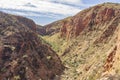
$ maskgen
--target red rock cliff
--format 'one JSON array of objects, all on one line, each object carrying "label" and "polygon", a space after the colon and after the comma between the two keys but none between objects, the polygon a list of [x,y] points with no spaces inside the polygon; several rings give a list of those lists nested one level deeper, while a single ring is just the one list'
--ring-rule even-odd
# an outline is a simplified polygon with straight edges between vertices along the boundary
[{"label": "red rock cliff", "polygon": [[[57,22],[50,24],[45,26],[48,31],[49,32],[52,30],[50,29],[54,27],[54,31],[51,32],[54,33],[55,31],[55,26],[58,30],[56,31],[59,31],[62,37],[64,37],[69,38],[78,36],[84,29],[90,30],[89,31],[94,29],[94,26],[102,25],[106,24],[114,18],[118,16],[120,13],[120,9],[116,7],[112,8],[114,7],[110,7],[111,5],[114,6],[119,4],[104,3],[106,4],[101,4],[87,9],[80,12],[76,15],[68,18],[66,18]],[[58,25],[54,24],[56,23],[60,25]],[[48,33],[50,34],[52,33],[50,33]]]}]

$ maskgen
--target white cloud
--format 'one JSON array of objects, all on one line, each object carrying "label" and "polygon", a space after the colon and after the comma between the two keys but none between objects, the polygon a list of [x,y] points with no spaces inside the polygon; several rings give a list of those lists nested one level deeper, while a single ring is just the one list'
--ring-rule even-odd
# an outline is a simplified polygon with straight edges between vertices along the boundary
[{"label": "white cloud", "polygon": [[[79,8],[68,5],[63,4],[59,3],[58,3],[51,2],[55,0],[0,0],[0,8],[5,9],[11,9],[20,10],[24,10],[36,12],[49,13],[58,14],[65,15],[69,15],[67,16],[72,15],[73,15],[80,11],[80,9]],[[75,3],[81,2],[78,0],[60,0],[60,2],[64,2]],[[24,6],[27,4],[27,6],[29,2],[31,6],[32,5],[37,7]],[[29,15],[28,13],[27,15]]]},{"label": "white cloud", "polygon": [[[26,11],[25,12],[23,11],[24,12],[20,11],[7,10],[1,10],[1,11],[9,13],[14,14],[25,16],[34,17],[32,16],[37,17],[46,17],[47,16],[49,18],[57,18],[64,17],[62,15],[60,16],[56,14],[51,14],[53,13],[49,14],[51,13],[38,13]],[[28,16],[28,14],[29,14],[29,15]]]},{"label": "white cloud", "polygon": [[71,4],[75,6],[79,6],[86,7],[92,6],[94,4],[85,4],[84,5],[83,0],[43,0],[46,1],[50,1],[60,3],[67,4]]},{"label": "white cloud", "polygon": [[62,2],[74,3],[81,3],[81,0],[58,0]]},{"label": "white cloud", "polygon": [[45,0],[48,1],[53,1],[63,3],[72,4],[76,5],[77,4],[81,4],[83,2],[80,0]]}]

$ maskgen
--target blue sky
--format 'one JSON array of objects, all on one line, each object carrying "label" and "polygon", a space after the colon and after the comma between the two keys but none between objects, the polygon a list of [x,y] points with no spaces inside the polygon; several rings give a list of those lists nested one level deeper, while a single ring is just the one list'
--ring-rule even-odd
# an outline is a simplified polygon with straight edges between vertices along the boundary
[{"label": "blue sky", "polygon": [[66,17],[75,15],[76,14],[82,10],[91,6],[92,6],[102,3],[107,2],[120,3],[120,0],[0,0],[0,11],[1,11],[17,15],[19,15],[27,17],[35,21],[37,24],[44,25],[48,24],[54,21],[62,19]]}]

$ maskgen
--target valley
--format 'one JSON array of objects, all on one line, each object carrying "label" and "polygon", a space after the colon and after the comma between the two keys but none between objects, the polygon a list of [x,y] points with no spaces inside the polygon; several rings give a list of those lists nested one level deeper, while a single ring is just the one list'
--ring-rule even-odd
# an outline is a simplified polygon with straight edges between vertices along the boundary
[{"label": "valley", "polygon": [[0,13],[0,80],[120,80],[120,44],[120,4],[116,3],[102,3],[104,4],[99,4],[81,11],[75,15],[66,18],[43,26],[35,24],[33,20],[25,18],[26,17],[17,16],[1,12]]}]

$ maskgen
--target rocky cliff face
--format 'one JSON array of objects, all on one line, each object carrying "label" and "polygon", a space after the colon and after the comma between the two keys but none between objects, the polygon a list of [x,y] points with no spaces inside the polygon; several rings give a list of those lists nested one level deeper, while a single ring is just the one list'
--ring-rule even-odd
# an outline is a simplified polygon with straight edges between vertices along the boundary
[{"label": "rocky cliff face", "polygon": [[[46,30],[48,30],[49,32],[49,34],[51,34],[50,31],[53,32],[53,31],[50,29],[54,27],[55,29],[56,26],[56,30],[60,32],[61,34],[61,36],[69,38],[71,37],[75,37],[79,35],[83,30],[84,32],[84,28],[85,30],[86,28],[90,30],[92,30],[95,28],[92,26],[97,26],[107,23],[109,23],[110,19],[111,20],[120,14],[120,10],[118,6],[116,6],[120,4],[115,4],[107,3],[109,4],[105,3],[107,4],[101,4],[90,8],[82,11],[76,15],[62,20],[60,21],[55,22],[48,25],[46,25]],[[110,6],[114,6],[115,7],[110,7]],[[54,28],[54,33],[55,31],[55,30]]]},{"label": "rocky cliff face", "polygon": [[[120,4],[108,3],[103,3],[105,4],[100,4],[90,8],[86,9],[82,11],[76,15],[72,17],[64,19],[54,23],[47,25],[46,28],[50,28],[49,30],[56,27],[58,30],[57,35],[54,33],[55,29],[52,33],[53,33],[55,34],[43,36],[48,42],[52,42],[54,44],[51,44],[56,51],[58,51],[59,55],[60,55],[62,60],[64,64],[68,69],[63,72],[66,74],[62,75],[62,78],[60,79],[65,80],[119,80],[120,71],[119,64],[119,57],[120,59],[119,52],[119,44],[120,22]],[[58,49],[54,48],[55,45],[59,45]],[[60,24],[58,25],[54,25],[55,23]],[[49,26],[52,25],[51,27]],[[59,29],[58,27],[59,25]],[[60,43],[61,41],[61,45]]]},{"label": "rocky cliff face", "polygon": [[46,34],[46,30],[45,30],[44,26],[38,25],[36,25],[36,32],[41,35],[45,35]]},{"label": "rocky cliff face", "polygon": [[45,25],[43,29],[45,30],[44,36],[45,35],[52,35],[59,32],[61,27],[62,27],[64,22],[62,21],[64,20],[59,20],[61,21],[57,21],[47,25]]},{"label": "rocky cliff face", "polygon": [[[0,80],[53,80],[55,77],[60,75],[64,69],[64,68],[57,54],[40,39],[35,32],[36,27],[35,23],[31,20],[18,16],[16,16],[0,12]],[[35,31],[32,31],[33,30]]]},{"label": "rocky cliff face", "polygon": [[119,58],[120,58],[119,54],[120,50],[119,51],[120,47],[119,45],[120,39],[119,41],[120,37],[119,39],[120,28],[120,24],[119,24],[117,29],[116,32],[116,37],[114,46],[108,51],[108,55],[104,65],[103,68],[104,66],[104,72],[102,76],[104,77],[103,80],[105,78],[110,79],[110,78],[114,80],[117,79],[115,80],[119,80],[120,78],[120,70],[119,66],[120,66]]},{"label": "rocky cliff face", "polygon": [[31,30],[36,31],[36,25],[33,20],[23,17],[19,16],[16,16],[16,18],[19,22],[19,23],[23,24],[31,29]]}]

